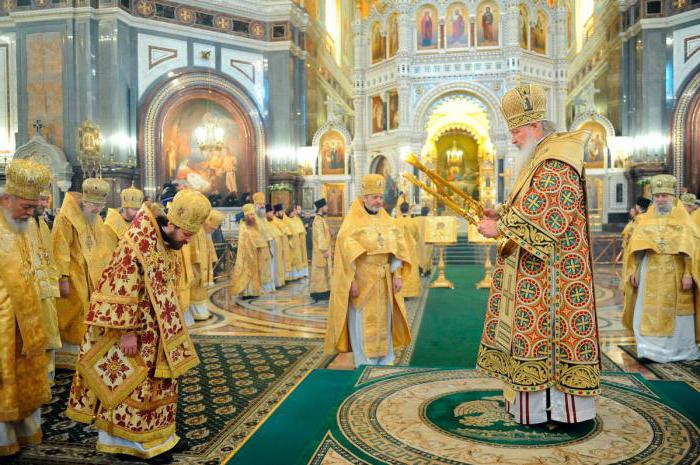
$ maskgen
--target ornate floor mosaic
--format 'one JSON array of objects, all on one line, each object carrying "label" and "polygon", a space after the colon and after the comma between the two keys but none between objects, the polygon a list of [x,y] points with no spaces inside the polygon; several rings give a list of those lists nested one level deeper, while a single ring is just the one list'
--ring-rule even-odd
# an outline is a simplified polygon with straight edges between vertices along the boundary
[{"label": "ornate floor mosaic", "polygon": [[620,348],[629,354],[641,363],[645,367],[659,378],[665,380],[684,381],[698,391],[700,391],[700,360],[696,360],[683,362],[667,363],[658,363],[645,359],[639,359],[635,345],[621,345]]},{"label": "ornate floor mosaic", "polygon": [[[242,440],[251,433],[312,369],[323,363],[322,341],[309,339],[212,337],[195,336],[194,340],[202,363],[184,376],[181,382],[178,409],[178,435],[188,440],[192,448],[188,452],[176,456],[176,463],[199,465],[219,465]],[[21,464],[114,464],[115,458],[94,451],[97,432],[94,428],[68,419],[64,413],[72,378],[71,371],[59,371],[54,388],[52,401],[44,407],[43,443],[36,447],[28,449],[10,463]],[[118,462],[124,464],[144,462],[127,460]]]},{"label": "ornate floor mosaic", "polygon": [[528,428],[512,422],[504,415],[500,383],[474,370],[439,370],[366,368],[359,380],[356,389],[341,405],[337,413],[337,429],[329,431],[308,463],[317,465],[362,464],[376,463],[422,465],[444,465],[496,463],[509,465],[574,464],[695,464],[700,453],[700,430],[691,420],[641,389],[642,382],[630,375],[616,375],[604,381],[603,394],[597,402],[597,419],[578,425],[546,425]]}]

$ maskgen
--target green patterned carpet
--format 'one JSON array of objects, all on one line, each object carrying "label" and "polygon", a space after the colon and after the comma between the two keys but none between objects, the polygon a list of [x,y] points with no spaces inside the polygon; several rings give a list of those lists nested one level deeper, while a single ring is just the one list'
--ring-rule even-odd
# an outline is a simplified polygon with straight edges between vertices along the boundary
[{"label": "green patterned carpet", "polygon": [[700,360],[696,360],[683,362],[667,363],[657,363],[647,359],[638,357],[636,346],[632,345],[620,345],[619,347],[633,357],[640,363],[659,378],[663,380],[676,381],[682,381],[687,383],[699,392],[700,390]]},{"label": "green patterned carpet", "polygon": [[554,425],[526,428],[512,422],[504,416],[500,383],[474,370],[395,367],[369,367],[353,372],[314,371],[226,464],[231,465],[305,465],[367,465],[372,464],[447,465],[499,463],[513,465],[571,464],[646,464],[651,465],[694,464],[700,454],[700,395],[682,383],[651,383],[634,374],[608,374],[603,378],[603,394],[599,397],[596,419],[577,425]]},{"label": "green patterned carpet", "polygon": [[[178,462],[190,464],[219,465],[230,453],[312,369],[323,363],[322,340],[274,338],[209,337],[195,336],[196,346],[202,363],[185,375],[181,382],[178,410],[178,435],[188,439],[192,449],[178,457]],[[8,463],[19,464],[114,464],[115,458],[94,451],[97,432],[93,427],[71,421],[64,413],[73,373],[59,370],[53,392],[53,400],[43,408],[44,420],[43,426],[44,438],[42,445],[27,449]],[[117,462],[124,465],[143,462],[135,460]]]}]

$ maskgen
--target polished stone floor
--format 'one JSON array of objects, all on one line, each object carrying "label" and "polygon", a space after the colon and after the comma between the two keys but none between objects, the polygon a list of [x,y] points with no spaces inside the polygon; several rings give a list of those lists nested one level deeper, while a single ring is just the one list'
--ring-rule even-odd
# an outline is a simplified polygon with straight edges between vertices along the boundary
[{"label": "polished stone floor", "polygon": [[[213,291],[210,306],[213,317],[205,322],[198,322],[191,330],[192,334],[211,335],[259,336],[303,338],[323,338],[327,311],[327,303],[313,303],[309,296],[307,279],[302,279],[288,284],[276,292],[248,301],[239,300],[229,295],[226,282],[222,280]],[[611,265],[596,266],[595,278],[600,337],[602,350],[622,371],[640,373],[647,379],[654,380],[658,378],[618,346],[622,345],[634,345],[634,338],[631,332],[622,327],[621,321],[622,303],[622,293],[619,289],[619,279],[620,267]],[[329,368],[346,369],[353,369],[351,354],[341,354],[330,364]],[[409,304],[409,318],[415,318],[420,311],[424,299],[410,299]]]}]

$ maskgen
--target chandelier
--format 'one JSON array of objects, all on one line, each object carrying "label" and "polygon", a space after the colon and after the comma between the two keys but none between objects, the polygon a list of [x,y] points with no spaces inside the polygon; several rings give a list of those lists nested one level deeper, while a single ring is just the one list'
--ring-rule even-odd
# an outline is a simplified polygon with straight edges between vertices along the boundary
[{"label": "chandelier", "polygon": [[195,138],[200,149],[203,153],[213,151],[221,151],[224,145],[224,129],[215,124],[215,122],[208,122],[195,129]]},{"label": "chandelier", "polygon": [[457,148],[456,143],[456,139],[453,138],[452,148],[447,150],[446,154],[448,163],[451,164],[457,164],[461,163],[463,155],[463,151]]}]

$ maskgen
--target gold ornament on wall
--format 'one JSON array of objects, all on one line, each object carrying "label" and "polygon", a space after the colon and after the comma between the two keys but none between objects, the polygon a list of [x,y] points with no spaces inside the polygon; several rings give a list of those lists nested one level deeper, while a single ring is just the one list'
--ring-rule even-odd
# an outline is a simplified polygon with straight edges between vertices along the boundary
[{"label": "gold ornament on wall", "polygon": [[101,177],[101,141],[99,127],[89,120],[85,120],[78,129],[78,155],[83,173],[84,177]]}]

